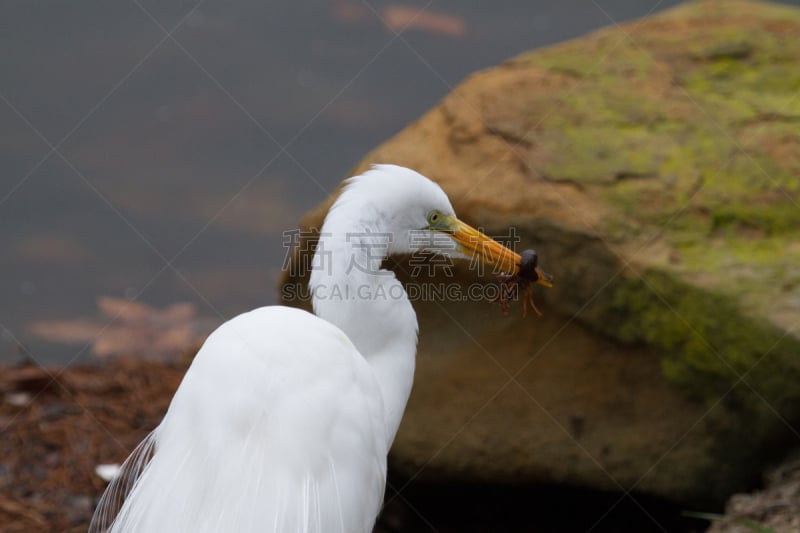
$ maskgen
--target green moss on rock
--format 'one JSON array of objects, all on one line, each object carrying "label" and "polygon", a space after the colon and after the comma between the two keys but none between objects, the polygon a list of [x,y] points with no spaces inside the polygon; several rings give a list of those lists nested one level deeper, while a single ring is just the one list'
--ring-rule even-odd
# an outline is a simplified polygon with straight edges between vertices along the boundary
[{"label": "green moss on rock", "polygon": [[[412,474],[423,464],[438,477],[574,483],[609,489],[607,472],[624,485],[687,502],[718,501],[755,478],[783,447],[775,445],[800,418],[800,101],[800,9],[738,0],[704,0],[685,4],[644,20],[602,30],[568,43],[520,55],[497,68],[472,76],[438,107],[372,153],[356,169],[378,161],[409,165],[441,182],[461,217],[502,231],[514,225],[525,240],[519,246],[537,248],[545,268],[556,274],[556,286],[540,294],[545,317],[538,321],[498,322],[487,305],[452,302],[418,307],[422,330],[415,392],[394,452]],[[498,406],[490,399],[507,375],[497,370],[497,361],[511,369],[531,367],[518,376],[538,402],[511,395]],[[564,430],[574,417],[587,420],[579,451]],[[481,346],[501,346],[490,360],[452,324],[452,319],[466,326]],[[454,413],[453,406],[431,411],[430,405],[445,405],[457,394],[468,413]],[[326,210],[322,205],[305,223],[317,228]],[[450,445],[453,432],[468,436]],[[553,356],[539,361],[541,349]],[[486,416],[472,417],[486,406]]]},{"label": "green moss on rock", "polygon": [[[639,276],[626,278],[614,285],[604,314],[616,318],[603,323],[604,331],[620,341],[628,343],[642,343],[657,347],[663,353],[662,366],[666,377],[693,396],[713,401],[729,394],[739,395],[750,386],[772,396],[780,396],[783,403],[789,396],[800,399],[800,389],[785,386],[787,381],[800,383],[800,342],[763,319],[747,315],[735,296],[698,289],[668,273],[650,270]],[[746,385],[738,387],[741,376]]]}]

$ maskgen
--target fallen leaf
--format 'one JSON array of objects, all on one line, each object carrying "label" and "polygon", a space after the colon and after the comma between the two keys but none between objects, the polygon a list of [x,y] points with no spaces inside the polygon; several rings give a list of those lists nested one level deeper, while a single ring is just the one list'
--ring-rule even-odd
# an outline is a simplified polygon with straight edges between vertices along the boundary
[{"label": "fallen leaf", "polygon": [[219,324],[218,320],[198,316],[195,307],[189,303],[177,303],[162,309],[155,308],[144,303],[111,297],[100,297],[97,304],[100,314],[95,318],[38,321],[29,325],[28,330],[41,339],[53,343],[73,344],[86,343],[91,345],[91,353],[101,357],[128,355],[161,359],[173,359],[190,347],[199,343]]},{"label": "fallen leaf", "polygon": [[383,8],[383,17],[386,25],[392,32],[398,32],[409,29],[414,29],[426,31],[430,33],[452,37],[463,37],[467,32],[467,22],[460,16],[426,10],[397,4],[393,4]]}]

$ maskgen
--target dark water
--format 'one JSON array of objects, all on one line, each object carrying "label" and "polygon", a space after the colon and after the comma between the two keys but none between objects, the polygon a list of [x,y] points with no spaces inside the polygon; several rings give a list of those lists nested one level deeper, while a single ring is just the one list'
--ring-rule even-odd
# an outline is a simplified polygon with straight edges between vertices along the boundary
[{"label": "dark water", "polygon": [[[158,306],[180,301],[194,302],[200,314],[224,318],[275,300],[275,283],[285,255],[281,232],[294,227],[301,214],[322,200],[364,154],[428,110],[468,74],[530,49],[580,36],[587,31],[671,7],[675,0],[569,0],[557,2],[506,1],[471,3],[450,0],[425,3],[343,0],[300,2],[233,0],[35,2],[28,0],[5,0],[0,18],[0,311],[0,360],[12,359],[17,343],[26,344],[38,361],[65,362],[82,355],[77,348],[43,344],[30,331],[31,321],[95,316],[98,295],[132,298]],[[400,31],[421,6],[427,10],[397,37],[392,31]]]}]

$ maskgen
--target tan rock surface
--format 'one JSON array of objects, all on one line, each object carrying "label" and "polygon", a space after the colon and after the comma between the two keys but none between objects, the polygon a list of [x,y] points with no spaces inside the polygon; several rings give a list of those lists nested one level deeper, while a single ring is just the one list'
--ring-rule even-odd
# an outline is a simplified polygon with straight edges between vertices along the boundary
[{"label": "tan rock surface", "polygon": [[[739,0],[689,3],[648,19],[600,31],[571,42],[522,55],[492,69],[472,75],[426,115],[365,157],[354,174],[377,162],[408,165],[441,183],[462,219],[500,236],[513,226],[521,237],[518,249],[537,248],[542,267],[557,276],[555,288],[536,292],[544,319],[520,318],[517,305],[506,318],[489,302],[436,301],[415,303],[421,327],[416,384],[391,459],[408,476],[500,482],[556,482],[614,490],[633,489],[684,501],[717,501],[753,480],[765,463],[784,451],[790,425],[800,422],[800,347],[796,332],[800,316],[800,45],[800,10]],[[333,197],[301,220],[304,228],[319,228]],[[465,286],[479,279],[462,266],[457,279]],[[303,273],[285,278],[284,283],[304,283]],[[401,263],[399,277],[412,269]]]}]

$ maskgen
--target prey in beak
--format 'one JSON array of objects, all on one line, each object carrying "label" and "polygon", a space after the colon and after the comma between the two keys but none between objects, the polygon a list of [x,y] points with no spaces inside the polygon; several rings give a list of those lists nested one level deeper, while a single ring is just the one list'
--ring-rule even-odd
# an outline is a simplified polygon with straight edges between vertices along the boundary
[{"label": "prey in beak", "polygon": [[553,276],[538,268],[538,254],[533,250],[526,250],[518,254],[453,216],[433,212],[429,217],[430,226],[426,229],[448,233],[460,248],[460,252],[469,257],[473,257],[494,268],[499,275],[501,293],[497,300],[501,304],[504,314],[508,314],[507,307],[508,296],[521,289],[523,301],[523,317],[527,316],[527,308],[529,304],[536,314],[542,316],[533,301],[533,283],[552,288]]},{"label": "prey in beak", "polygon": [[528,249],[523,251],[521,255],[520,271],[515,275],[499,275],[501,292],[496,301],[501,305],[504,315],[508,315],[507,303],[509,295],[516,296],[521,296],[523,304],[523,319],[527,316],[527,305],[539,316],[543,315],[534,303],[532,283],[540,284],[552,288],[553,277],[538,268],[538,255],[535,250]]}]

